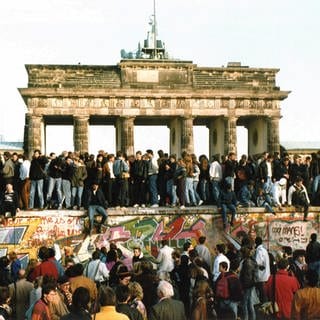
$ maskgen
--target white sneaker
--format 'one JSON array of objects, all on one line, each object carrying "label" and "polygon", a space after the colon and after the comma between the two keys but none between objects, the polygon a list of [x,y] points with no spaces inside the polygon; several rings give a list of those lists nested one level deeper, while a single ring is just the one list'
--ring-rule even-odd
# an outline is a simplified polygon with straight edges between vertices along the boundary
[{"label": "white sneaker", "polygon": [[142,204],[141,207],[144,208],[147,206],[144,204]]},{"label": "white sneaker", "polygon": [[182,206],[181,204],[180,209],[185,209],[186,208],[183,204]]},{"label": "white sneaker", "polygon": [[134,204],[133,206],[134,208],[138,208],[140,206],[138,204]]},{"label": "white sneaker", "polygon": [[151,205],[151,208],[158,208],[160,206],[158,204],[155,204]]},{"label": "white sneaker", "polygon": [[198,205],[199,206],[201,206],[203,204],[203,200],[200,199]]}]

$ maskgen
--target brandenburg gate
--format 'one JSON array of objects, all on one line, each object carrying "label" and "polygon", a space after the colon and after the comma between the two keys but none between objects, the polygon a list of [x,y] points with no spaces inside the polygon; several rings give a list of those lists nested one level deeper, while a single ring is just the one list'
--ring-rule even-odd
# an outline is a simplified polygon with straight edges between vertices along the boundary
[{"label": "brandenburg gate", "polygon": [[236,151],[237,138],[236,125],[245,126],[248,130],[248,154],[256,154],[267,150],[271,152],[279,151],[279,136],[280,102],[288,96],[289,92],[280,90],[276,83],[276,75],[279,69],[267,68],[251,68],[243,66],[239,63],[230,63],[225,67],[199,67],[191,61],[186,61],[163,59],[123,59],[117,65],[107,66],[77,65],[26,65],[28,76],[28,87],[19,89],[28,110],[25,119],[25,129],[24,148],[29,155],[37,148],[45,151],[45,124],[72,124],[74,128],[74,150],[82,152],[88,151],[88,129],[90,124],[103,124],[114,125],[116,130],[116,149],[131,155],[134,151],[134,125],[167,125],[170,130],[170,152],[179,155],[184,151],[193,152],[193,125],[206,125],[209,130],[209,154],[226,154],[231,151]]}]

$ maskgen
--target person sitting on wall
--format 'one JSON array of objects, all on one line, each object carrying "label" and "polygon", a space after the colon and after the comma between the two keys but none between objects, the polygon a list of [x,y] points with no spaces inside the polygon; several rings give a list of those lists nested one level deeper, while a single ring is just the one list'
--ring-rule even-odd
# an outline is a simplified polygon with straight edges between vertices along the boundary
[{"label": "person sitting on wall", "polygon": [[13,189],[13,185],[11,184],[6,184],[6,189],[3,195],[2,194],[1,205],[1,214],[5,216],[7,212],[10,212],[12,218],[14,221],[17,212],[19,212],[18,197],[17,193]]},{"label": "person sitting on wall", "polygon": [[298,176],[295,181],[295,183],[291,186],[290,187],[288,191],[288,205],[292,205],[296,207],[301,207],[303,208],[304,216],[304,221],[308,220],[307,219],[308,211],[310,203],[308,193],[306,188],[303,184],[303,180],[302,178]]},{"label": "person sitting on wall", "polygon": [[100,224],[97,229],[97,232],[100,233],[101,231],[101,226],[104,225],[104,224],[107,219],[107,210],[106,212],[107,206],[106,201],[104,195],[102,191],[99,187],[98,181],[94,181],[91,188],[88,191],[86,202],[86,207],[88,210],[89,222],[89,226],[90,234],[94,223],[94,219],[95,213],[97,213],[102,216],[102,218]]},{"label": "person sitting on wall", "polygon": [[232,185],[228,182],[225,187],[222,191],[220,195],[219,203],[218,208],[220,208],[223,222],[223,228],[226,229],[227,227],[228,220],[227,215],[227,211],[231,211],[231,215],[230,226],[233,226],[234,221],[236,213],[237,213],[237,208],[238,202],[234,191],[232,191]]}]

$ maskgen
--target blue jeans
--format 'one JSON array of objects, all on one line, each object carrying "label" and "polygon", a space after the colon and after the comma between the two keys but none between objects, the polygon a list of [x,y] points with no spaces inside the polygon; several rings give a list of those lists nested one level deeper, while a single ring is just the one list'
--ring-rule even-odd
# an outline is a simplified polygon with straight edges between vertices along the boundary
[{"label": "blue jeans", "polygon": [[101,224],[102,224],[106,221],[107,217],[107,214],[106,209],[99,205],[90,205],[88,208],[88,213],[90,224],[90,230],[91,230],[94,224],[94,219],[95,213],[102,215],[102,217]]},{"label": "blue jeans", "polygon": [[229,300],[225,299],[227,300],[220,300],[219,303],[219,307],[220,311],[224,310],[228,310],[231,311],[234,317],[233,319],[237,319],[238,315],[238,302],[236,302]]},{"label": "blue jeans", "polygon": [[169,179],[168,181],[167,179],[167,192],[170,198],[170,202],[172,205],[176,205],[177,203],[176,184],[175,186],[174,183],[173,179]]},{"label": "blue jeans", "polygon": [[227,211],[230,210],[232,215],[231,222],[233,222],[236,213],[236,209],[235,205],[231,204],[221,204],[221,212],[224,226],[225,225],[226,225],[228,221],[227,216]]},{"label": "blue jeans", "polygon": [[313,270],[317,272],[318,273],[318,277],[320,277],[320,261],[315,261],[317,262],[311,262],[308,264],[308,268],[311,270]]},{"label": "blue jeans", "polygon": [[227,184],[231,184],[232,191],[234,191],[234,177],[228,176],[226,178],[225,176],[225,181]]},{"label": "blue jeans", "polygon": [[219,181],[213,180],[211,180],[212,192],[212,197],[215,204],[218,205],[220,194],[220,188]]},{"label": "blue jeans", "polygon": [[249,320],[249,317],[251,320],[255,320],[256,319],[256,315],[253,300],[252,298],[253,294],[253,290],[255,290],[255,287],[250,287],[252,288],[248,288],[244,289],[244,293],[242,303],[243,316],[243,320]]},{"label": "blue jeans", "polygon": [[49,177],[48,187],[47,196],[47,205],[50,205],[52,194],[53,191],[56,186],[56,190],[58,199],[58,204],[61,205],[62,199],[62,192],[61,188],[62,182],[62,178],[55,178]]},{"label": "blue jeans", "polygon": [[34,204],[36,189],[37,191],[37,192],[39,200],[39,207],[42,209],[44,206],[43,187],[43,179],[39,179],[41,180],[31,180],[30,198],[29,203],[29,207],[30,209],[34,208]]},{"label": "blue jeans", "polygon": [[210,198],[209,191],[209,184],[207,180],[205,179],[200,179],[199,184],[200,182],[200,196],[202,200],[206,203],[209,199]]},{"label": "blue jeans", "polygon": [[63,179],[62,182],[62,188],[63,194],[65,198],[65,205],[67,209],[71,207],[71,182],[69,180]]},{"label": "blue jeans", "polygon": [[187,204],[196,205],[196,200],[193,187],[193,178],[191,177],[187,177],[186,180],[185,195],[186,193],[186,202]]},{"label": "blue jeans", "polygon": [[315,176],[313,181],[312,188],[312,196],[315,197],[316,193],[317,193],[320,179],[320,175],[316,175],[318,176]]},{"label": "blue jeans", "polygon": [[196,201],[196,204],[198,204],[201,199],[197,191],[199,181],[197,181],[193,180],[193,188]]},{"label": "blue jeans", "polygon": [[75,203],[75,200],[77,200],[76,205],[79,207],[81,207],[81,203],[83,191],[84,187],[83,186],[79,186],[77,187],[72,187],[72,207]]},{"label": "blue jeans", "polygon": [[150,199],[150,203],[151,205],[158,204],[158,196],[157,179],[158,178],[157,174],[153,174],[148,176],[149,184]]}]

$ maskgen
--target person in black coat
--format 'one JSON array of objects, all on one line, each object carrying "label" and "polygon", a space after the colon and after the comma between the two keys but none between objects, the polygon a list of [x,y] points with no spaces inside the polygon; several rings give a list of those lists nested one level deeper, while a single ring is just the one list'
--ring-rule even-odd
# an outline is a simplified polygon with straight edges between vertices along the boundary
[{"label": "person in black coat", "polygon": [[124,314],[127,315],[130,320],[143,320],[142,314],[136,308],[132,308],[129,304],[130,296],[130,292],[128,286],[122,285],[118,285],[115,289],[116,296],[117,300],[116,311]]},{"label": "person in black coat", "polygon": [[105,225],[104,224],[107,218],[107,213],[106,209],[107,209],[106,201],[104,195],[102,191],[99,187],[99,185],[97,181],[96,181],[92,183],[92,188],[88,191],[86,199],[86,209],[88,209],[88,213],[90,225],[89,228],[91,233],[92,228],[94,224],[94,217],[96,213],[97,213],[102,216],[102,218],[99,227],[97,228],[97,232],[101,232],[101,225]]},{"label": "person in black coat", "polygon": [[89,309],[88,305],[90,301],[90,297],[89,290],[86,288],[82,287],[78,287],[74,292],[72,296],[72,300],[71,311],[70,313],[61,317],[61,320],[88,320],[92,319],[90,314],[88,310]]},{"label": "person in black coat", "polygon": [[2,196],[1,203],[1,214],[5,215],[8,212],[10,212],[12,218],[15,219],[16,214],[19,210],[18,197],[17,191],[13,190],[13,185],[11,184],[7,184],[6,186],[6,190]]}]

